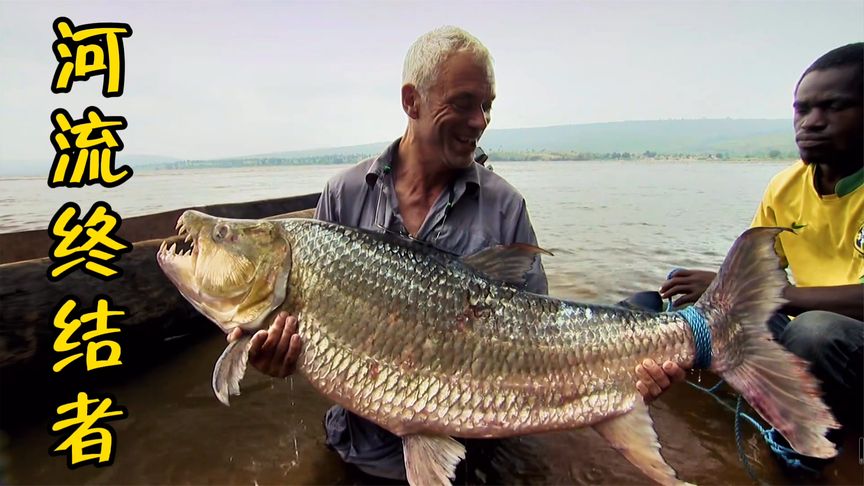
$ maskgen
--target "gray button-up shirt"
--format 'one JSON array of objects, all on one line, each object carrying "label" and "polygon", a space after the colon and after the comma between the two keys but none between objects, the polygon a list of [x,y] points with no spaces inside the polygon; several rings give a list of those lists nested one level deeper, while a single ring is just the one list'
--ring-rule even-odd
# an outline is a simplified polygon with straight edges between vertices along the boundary
[{"label": "gray button-up shirt", "polygon": [[[465,256],[495,245],[517,243],[537,244],[524,199],[518,191],[498,175],[477,164],[461,171],[449,188],[441,193],[415,237],[446,251]],[[386,230],[407,235],[399,211],[393,176],[400,139],[396,139],[381,155],[363,161],[330,179],[322,193],[314,216],[318,219],[358,228],[382,232]],[[393,479],[405,479],[401,440],[380,427],[335,405],[328,411],[325,423],[328,444],[347,462],[352,463],[368,474]],[[547,293],[547,280],[539,257],[527,277],[525,290],[542,294]]]},{"label": "gray button-up shirt", "polygon": [[[446,251],[464,256],[494,245],[517,243],[538,244],[530,222],[525,201],[519,192],[501,177],[476,163],[461,172],[448,190],[443,191],[415,237]],[[379,157],[367,159],[337,175],[327,182],[316,209],[315,218],[352,227],[376,231],[388,230],[407,235],[400,215],[394,184],[393,169],[400,139],[396,139]],[[526,290],[543,294],[548,292],[546,277],[539,258],[527,278]]]}]

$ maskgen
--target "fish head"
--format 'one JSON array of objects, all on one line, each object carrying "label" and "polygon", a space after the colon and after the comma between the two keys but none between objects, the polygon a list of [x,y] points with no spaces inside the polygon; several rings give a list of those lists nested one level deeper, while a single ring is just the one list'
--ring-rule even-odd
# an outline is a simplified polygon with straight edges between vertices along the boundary
[{"label": "fish head", "polygon": [[290,245],[279,225],[271,220],[237,220],[213,217],[198,211],[190,210],[183,213],[177,223],[179,234],[192,244],[190,250],[177,252],[174,244],[169,248],[164,241],[157,253],[157,261],[163,271],[180,292],[195,308],[227,333],[237,326],[249,331],[266,327],[272,313],[283,304],[287,295],[287,284],[291,266]]}]

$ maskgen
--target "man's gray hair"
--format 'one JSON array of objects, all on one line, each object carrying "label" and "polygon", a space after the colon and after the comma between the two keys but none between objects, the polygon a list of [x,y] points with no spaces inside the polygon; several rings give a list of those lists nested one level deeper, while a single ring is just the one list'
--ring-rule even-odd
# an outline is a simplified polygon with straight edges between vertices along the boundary
[{"label": "man's gray hair", "polygon": [[431,86],[437,78],[442,64],[452,55],[458,52],[470,52],[474,54],[479,62],[487,64],[491,73],[492,59],[488,50],[479,40],[463,29],[452,26],[445,26],[433,30],[422,35],[411,45],[406,56],[403,68],[402,85],[411,84],[415,86],[422,96],[426,95]]}]

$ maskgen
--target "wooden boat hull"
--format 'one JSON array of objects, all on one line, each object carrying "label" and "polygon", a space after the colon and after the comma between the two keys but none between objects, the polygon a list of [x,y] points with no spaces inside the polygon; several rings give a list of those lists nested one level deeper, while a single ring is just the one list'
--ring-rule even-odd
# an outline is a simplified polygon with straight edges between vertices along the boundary
[{"label": "wooden boat hull", "polygon": [[[117,265],[123,269],[123,276],[109,283],[76,270],[57,282],[50,282],[46,277],[51,261],[47,256],[52,242],[45,230],[0,234],[0,320],[0,384],[3,390],[0,406],[4,411],[0,426],[7,429],[10,410],[25,407],[23,390],[54,376],[50,369],[56,361],[68,355],[53,352],[53,343],[59,331],[53,324],[55,310],[67,297],[74,296],[87,313],[98,295],[108,295],[114,305],[128,308],[128,317],[110,321],[111,327],[119,327],[121,332],[109,336],[121,344],[123,365],[117,371],[150,367],[165,357],[163,344],[176,339],[216,332],[217,328],[205,320],[177,291],[158,266],[155,255],[163,239],[183,243],[176,235],[175,224],[180,214],[187,209],[195,209],[224,217],[253,219],[286,216],[311,217],[320,194],[244,203],[181,209],[145,216],[123,219],[118,235],[134,244],[132,251],[122,256]],[[109,376],[114,372],[106,368],[91,375]],[[83,369],[83,360],[78,360],[72,368]],[[82,352],[87,347],[85,343],[74,352]],[[81,377],[83,373],[73,371],[70,376]],[[84,330],[74,334],[79,341]]]}]

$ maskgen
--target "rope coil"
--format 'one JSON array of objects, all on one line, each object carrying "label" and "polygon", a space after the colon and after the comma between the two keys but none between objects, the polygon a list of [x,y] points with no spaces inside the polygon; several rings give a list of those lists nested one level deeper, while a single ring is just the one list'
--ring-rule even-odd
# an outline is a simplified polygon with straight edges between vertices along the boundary
[{"label": "rope coil", "polygon": [[675,312],[684,318],[692,331],[696,348],[693,368],[700,369],[706,369],[710,368],[712,360],[712,339],[711,332],[705,317],[695,306],[690,306]]}]

